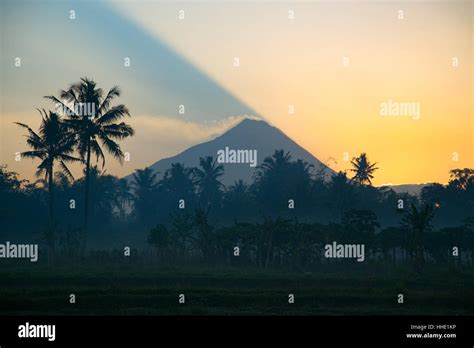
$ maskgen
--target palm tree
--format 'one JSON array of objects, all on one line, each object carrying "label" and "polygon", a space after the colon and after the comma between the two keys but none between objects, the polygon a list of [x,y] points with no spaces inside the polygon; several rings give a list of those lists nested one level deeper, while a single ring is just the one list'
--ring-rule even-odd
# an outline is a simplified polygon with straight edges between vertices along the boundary
[{"label": "palm tree", "polygon": [[130,186],[127,180],[123,178],[119,179],[114,178],[115,193],[114,198],[115,196],[114,206],[118,209],[120,218],[125,221],[126,213],[126,209],[130,204],[133,200],[133,195],[130,191]]},{"label": "palm tree", "polygon": [[54,162],[57,160],[62,171],[69,179],[73,179],[73,175],[65,164],[68,162],[76,162],[81,160],[70,155],[74,150],[75,140],[63,122],[58,114],[50,111],[46,112],[44,109],[39,111],[42,117],[42,122],[38,134],[34,131],[26,124],[15,122],[18,125],[28,130],[27,143],[33,150],[22,152],[21,156],[27,158],[37,158],[42,161],[38,166],[35,174],[37,177],[44,175],[44,182],[48,184],[49,200],[49,216],[50,224],[53,225],[53,216],[54,194],[53,190],[54,184]]},{"label": "palm tree", "polygon": [[224,218],[235,221],[242,219],[250,218],[254,216],[255,214],[253,197],[251,195],[250,186],[241,179],[235,180],[234,184],[228,187],[225,192],[223,196],[223,212],[225,213]]},{"label": "palm tree", "polygon": [[314,165],[308,163],[308,162],[299,159],[291,163],[291,174],[288,180],[290,181],[291,185],[290,193],[297,199],[300,201],[302,208],[309,208],[311,204],[313,184],[313,173]]},{"label": "palm tree", "polygon": [[[97,87],[93,80],[83,77],[79,82],[71,85],[68,90],[61,90],[58,98],[54,96],[45,97],[53,102],[67,114],[65,122],[68,127],[75,135],[76,148],[85,163],[85,198],[84,221],[84,235],[86,239],[88,225],[91,157],[92,152],[96,155],[97,160],[102,159],[102,166],[105,166],[105,156],[98,140],[108,152],[122,164],[124,156],[119,144],[115,141],[134,135],[133,127],[123,122],[119,123],[115,122],[126,116],[130,116],[129,111],[125,105],[110,106],[113,99],[120,96],[120,89],[116,85],[104,96],[103,90]],[[82,112],[86,108],[89,112]],[[84,239],[84,247],[86,242]]]},{"label": "palm tree", "polygon": [[225,199],[228,204],[232,205],[236,208],[243,209],[248,204],[247,200],[249,192],[249,186],[241,179],[235,180],[234,184],[228,187],[225,193]]},{"label": "palm tree", "polygon": [[291,188],[290,180],[291,174],[292,158],[289,152],[285,152],[282,150],[275,150],[271,156],[267,156],[257,168],[255,174],[255,179],[252,188],[253,194],[256,198],[258,210],[263,214],[272,215],[280,215],[287,210],[287,205],[285,202],[289,199],[294,197],[289,192]]},{"label": "palm tree", "polygon": [[276,174],[280,173],[285,174],[284,172],[290,167],[291,163],[291,156],[289,152],[285,153],[284,150],[277,150],[270,156],[265,158],[262,163],[257,169],[256,176],[256,182],[261,181],[265,177],[271,177]]},{"label": "palm tree", "polygon": [[418,274],[421,270],[421,266],[424,262],[423,247],[423,242],[425,233],[432,229],[431,222],[434,217],[435,207],[432,205],[425,204],[419,209],[412,203],[408,212],[404,216],[401,223],[404,228],[413,232],[412,243],[412,247],[414,252],[416,272],[417,270]]},{"label": "palm tree", "polygon": [[152,190],[157,189],[158,185],[156,181],[157,177],[157,174],[153,172],[151,168],[148,167],[144,169],[137,169],[132,175],[135,181],[131,184],[138,193],[141,190]]},{"label": "palm tree", "polygon": [[331,213],[336,220],[341,220],[344,214],[353,207],[353,206],[356,201],[357,197],[354,193],[354,186],[350,184],[350,181],[347,177],[346,172],[339,171],[339,172],[331,177],[331,180],[328,184],[327,198]]},{"label": "palm tree", "polygon": [[366,153],[362,153],[359,157],[352,159],[351,163],[354,168],[350,170],[356,173],[355,174],[354,177],[350,180],[362,185],[365,184],[372,185],[371,179],[374,178],[373,174],[378,168],[374,166],[378,163],[371,163],[368,161]]},{"label": "palm tree", "polygon": [[179,163],[172,163],[170,169],[166,170],[163,180],[160,183],[162,189],[167,193],[173,193],[174,198],[179,197],[188,200],[192,199],[194,192],[194,185],[192,176],[194,173],[191,168],[186,168],[183,164]]},{"label": "palm tree", "polygon": [[207,156],[199,159],[200,164],[200,168],[194,168],[194,176],[195,182],[198,188],[198,193],[201,200],[205,205],[209,205],[212,203],[218,203],[221,197],[223,184],[218,180],[224,173],[224,169],[223,165],[217,165],[216,159],[215,161],[212,156]]},{"label": "palm tree", "polygon": [[156,180],[156,175],[150,167],[136,170],[133,174],[134,181],[131,184],[134,191],[134,208],[136,216],[140,221],[146,225],[148,225],[152,223],[153,216],[155,212],[155,194],[158,187],[158,184]]}]

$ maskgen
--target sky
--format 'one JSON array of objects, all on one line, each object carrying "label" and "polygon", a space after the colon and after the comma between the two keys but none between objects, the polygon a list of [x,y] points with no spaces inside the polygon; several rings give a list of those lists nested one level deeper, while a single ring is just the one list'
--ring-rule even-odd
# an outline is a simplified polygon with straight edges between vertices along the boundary
[{"label": "sky", "polygon": [[[136,136],[122,142],[123,150],[131,152],[131,161],[122,165],[110,158],[106,164],[107,173],[123,176],[215,136],[247,116],[258,116],[277,127],[323,162],[338,171],[350,168],[348,160],[364,151],[379,167],[374,180],[374,185],[437,182],[447,183],[452,168],[474,167],[473,20],[473,1],[343,1],[337,2],[197,1],[193,2],[149,1],[70,2],[6,0],[1,5],[0,161],[26,178],[32,179],[36,162],[30,160],[14,161],[14,152],[26,150],[22,129],[12,123],[18,121],[37,127],[41,121],[36,108],[52,107],[42,96],[56,93],[84,76],[93,77],[104,90],[118,84],[123,92],[119,102],[127,105],[133,116],[128,121],[136,130]],[[21,57],[21,67],[14,67],[15,57]],[[130,58],[130,67],[123,66],[125,57]],[[179,114],[179,105],[185,105],[185,114]],[[75,10],[75,19],[70,18],[71,10]]]}]

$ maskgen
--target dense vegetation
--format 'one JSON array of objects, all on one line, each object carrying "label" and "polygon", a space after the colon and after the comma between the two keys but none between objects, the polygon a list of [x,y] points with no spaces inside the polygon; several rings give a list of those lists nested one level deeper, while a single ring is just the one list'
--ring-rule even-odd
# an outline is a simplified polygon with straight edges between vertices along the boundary
[{"label": "dense vegetation", "polygon": [[[249,184],[239,181],[226,188],[220,181],[225,169],[211,156],[201,158],[198,168],[187,168],[178,162],[159,176],[149,168],[136,170],[131,179],[119,178],[105,173],[106,153],[121,161],[125,158],[118,141],[134,134],[133,128],[118,120],[130,114],[124,105],[111,106],[112,101],[121,94],[116,86],[105,95],[93,80],[83,79],[56,97],[46,97],[69,111],[63,115],[57,112],[41,110],[42,123],[38,133],[25,124],[18,124],[27,130],[27,143],[31,150],[23,152],[21,156],[39,159],[36,183],[27,182],[3,165],[0,170],[0,214],[2,239],[30,242],[34,238],[51,252],[66,252],[71,255],[84,253],[91,248],[122,249],[126,246],[142,249],[147,245],[155,248],[157,257],[164,263],[194,262],[211,264],[237,262],[233,260],[238,246],[239,264],[266,268],[282,266],[308,270],[325,261],[322,255],[323,245],[333,242],[366,244],[367,259],[396,263],[411,259],[421,266],[425,261],[445,262],[453,259],[453,247],[459,248],[457,263],[472,264],[474,243],[474,169],[453,169],[447,186],[435,183],[423,187],[420,197],[407,194],[398,194],[388,187],[373,187],[371,182],[378,169],[365,153],[353,159],[351,173],[340,172],[331,176],[322,169],[316,168],[282,150],[277,150],[257,167],[253,182]],[[96,114],[85,117],[70,109],[71,102],[92,103]],[[84,164],[84,177],[74,179],[67,166],[71,161]]]},{"label": "dense vegetation", "polygon": [[[332,175],[278,149],[258,166],[251,184],[239,180],[227,188],[221,181],[224,169],[211,155],[201,159],[198,168],[188,168],[176,162],[165,173],[155,173],[149,168],[136,170],[130,178],[119,178],[105,172],[107,154],[120,161],[125,159],[119,141],[134,134],[134,130],[120,119],[131,115],[124,105],[112,106],[112,101],[121,94],[115,86],[106,95],[92,80],[82,79],[57,97],[47,96],[56,106],[56,111],[40,110],[42,122],[38,131],[19,123],[26,131],[28,150],[20,155],[38,161],[37,182],[28,182],[4,165],[0,165],[0,240],[41,245],[41,256],[38,263],[21,260],[3,260],[0,277],[5,280],[0,292],[1,313],[142,314],[420,314],[472,313],[472,267],[474,259],[474,169],[452,169],[448,185],[435,183],[424,186],[419,196],[397,193],[389,187],[372,187],[372,181],[378,168],[364,152],[351,160],[352,170]],[[353,259],[329,259],[324,257],[324,245],[334,242],[365,244],[365,262],[359,263]],[[70,108],[71,102],[92,105],[93,114],[85,116]],[[83,176],[75,179],[67,166],[74,161],[84,166]],[[177,296],[186,293],[188,306],[178,305]],[[395,300],[401,292],[408,301],[402,306]],[[73,306],[68,300],[72,290],[79,298]],[[296,294],[296,302],[288,307],[288,293]]]}]

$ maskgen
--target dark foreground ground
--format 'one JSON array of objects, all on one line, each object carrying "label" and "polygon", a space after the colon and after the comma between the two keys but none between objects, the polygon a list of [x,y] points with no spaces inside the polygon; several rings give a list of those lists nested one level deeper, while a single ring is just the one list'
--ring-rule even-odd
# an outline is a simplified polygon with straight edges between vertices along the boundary
[{"label": "dark foreground ground", "polygon": [[[25,263],[21,265],[8,266],[4,264],[0,266],[0,315],[21,314],[170,315],[236,315],[271,314],[314,315],[418,314],[439,315],[474,314],[474,272],[472,268],[426,266],[423,276],[416,276],[409,266],[372,265],[345,267],[338,265],[322,265],[320,270],[314,272],[268,271],[241,268],[195,267],[164,268],[156,266],[95,264],[91,265],[66,265],[58,266]],[[68,296],[72,293],[76,295],[76,304],[70,304]],[[295,295],[295,304],[289,304],[287,298],[290,293]],[[404,304],[399,304],[396,297],[401,292],[404,296]],[[185,294],[185,304],[178,304],[178,295]]]}]

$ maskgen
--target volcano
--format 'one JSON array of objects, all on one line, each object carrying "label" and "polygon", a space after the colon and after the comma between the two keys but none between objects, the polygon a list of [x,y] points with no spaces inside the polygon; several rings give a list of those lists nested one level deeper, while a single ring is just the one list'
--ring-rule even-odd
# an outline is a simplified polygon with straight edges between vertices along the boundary
[{"label": "volcano", "polygon": [[150,168],[159,173],[160,178],[173,163],[180,163],[187,167],[198,167],[200,157],[211,156],[217,160],[219,154],[228,149],[233,149],[235,153],[245,159],[245,155],[249,153],[256,153],[256,167],[253,158],[250,164],[244,160],[219,163],[224,166],[224,174],[221,178],[223,185],[231,185],[237,180],[241,179],[247,183],[251,183],[257,166],[261,164],[265,157],[271,156],[277,150],[283,150],[290,153],[292,160],[300,159],[314,165],[314,172],[322,171],[327,179],[334,174],[333,170],[328,167],[306,150],[299,145],[277,128],[262,120],[250,119],[247,118],[214,139],[191,147],[175,156],[162,159],[151,165]]}]

